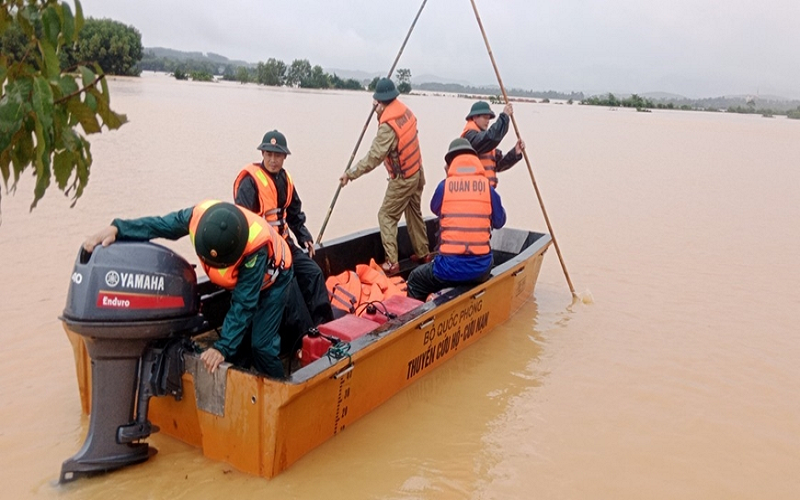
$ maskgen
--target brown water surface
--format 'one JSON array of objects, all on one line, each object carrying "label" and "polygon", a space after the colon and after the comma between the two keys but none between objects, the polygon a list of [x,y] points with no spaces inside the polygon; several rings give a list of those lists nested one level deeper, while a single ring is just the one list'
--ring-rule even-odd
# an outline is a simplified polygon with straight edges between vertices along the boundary
[{"label": "brown water surface", "polygon": [[[199,451],[161,434],[149,440],[160,452],[144,464],[63,486],[55,485],[62,461],[79,451],[89,422],[81,415],[70,345],[57,318],[64,306],[72,265],[82,239],[116,218],[160,214],[212,197],[230,199],[232,181],[241,166],[259,158],[255,148],[264,132],[276,127],[286,134],[292,153],[285,165],[294,178],[316,236],[372,102],[368,93],[296,91],[226,83],[178,82],[164,75],[147,74],[141,78],[112,80],[112,108],[127,114],[130,122],[117,131],[91,137],[94,163],[89,187],[74,209],[53,187],[32,213],[28,211],[33,184],[26,175],[14,196],[3,195],[0,257],[4,267],[0,289],[2,360],[0,367],[0,481],[3,498],[186,498],[575,499],[797,499],[800,489],[800,339],[797,323],[800,307],[800,122],[783,118],[672,111],[647,113],[563,104],[516,104],[516,114],[551,221],[577,291],[587,301],[573,304],[554,250],[548,252],[534,297],[518,314],[488,337],[413,385],[272,480],[249,476],[203,457]],[[424,208],[442,174],[443,156],[450,140],[459,134],[471,102],[451,97],[411,96],[404,99],[417,114],[427,179]],[[380,169],[342,189],[324,239],[375,226],[386,175]],[[511,226],[546,230],[524,163],[501,175],[500,188]],[[188,241],[169,244],[195,262]],[[365,152],[376,126],[372,123],[358,157]]]}]

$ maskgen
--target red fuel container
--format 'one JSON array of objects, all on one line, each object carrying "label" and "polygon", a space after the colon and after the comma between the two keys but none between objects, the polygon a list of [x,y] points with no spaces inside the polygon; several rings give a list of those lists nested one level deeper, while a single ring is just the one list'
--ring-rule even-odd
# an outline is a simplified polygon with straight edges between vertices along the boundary
[{"label": "red fuel container", "polygon": [[317,327],[322,334],[334,337],[344,341],[349,342],[377,328],[380,324],[374,321],[351,314],[347,314],[337,319],[320,325]]},{"label": "red fuel container", "polygon": [[365,308],[361,314],[361,317],[378,323],[383,324],[389,320],[387,313],[399,316],[408,312],[423,304],[423,302],[403,295],[394,295],[390,297],[374,304],[375,309],[375,313],[369,313]]},{"label": "red fuel container", "polygon": [[[345,342],[349,342],[377,328],[380,324],[374,321],[356,316],[352,314],[347,314],[335,320],[319,325],[318,330],[324,335],[337,338]],[[325,355],[328,350],[332,345],[330,341],[321,336],[314,337],[306,336],[303,339],[303,344],[301,361],[302,367]]]},{"label": "red fuel container", "polygon": [[301,366],[305,366],[325,355],[332,344],[330,341],[321,336],[311,337],[307,335],[303,337],[302,353],[300,358]]}]

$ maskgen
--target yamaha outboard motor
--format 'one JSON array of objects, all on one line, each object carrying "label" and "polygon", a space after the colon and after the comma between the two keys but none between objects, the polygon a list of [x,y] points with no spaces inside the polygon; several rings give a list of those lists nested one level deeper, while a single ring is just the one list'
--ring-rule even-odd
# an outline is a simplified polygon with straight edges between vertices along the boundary
[{"label": "yamaha outboard motor", "polygon": [[117,242],[107,247],[97,246],[91,254],[81,250],[74,267],[65,310],[61,318],[68,329],[83,337],[91,362],[92,391],[90,425],[84,445],[77,454],[63,463],[59,482],[71,481],[82,475],[106,471],[147,460],[151,453],[147,443],[140,442],[158,429],[147,420],[149,397],[170,394],[178,399],[182,396],[180,378],[183,371],[183,350],[190,344],[187,337],[202,330],[204,321],[198,313],[197,279],[193,267],[184,259],[168,248],[150,242]]}]

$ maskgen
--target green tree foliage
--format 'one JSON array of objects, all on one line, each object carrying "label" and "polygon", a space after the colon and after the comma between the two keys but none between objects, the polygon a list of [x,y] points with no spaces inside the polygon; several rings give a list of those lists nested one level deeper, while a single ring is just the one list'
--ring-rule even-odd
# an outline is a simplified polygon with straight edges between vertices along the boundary
[{"label": "green tree foliage", "polygon": [[344,80],[335,74],[330,77],[330,83],[332,87],[337,89],[360,90],[364,90],[362,83],[355,79],[349,78],[351,79]]},{"label": "green tree foliage", "polygon": [[234,81],[235,79],[235,70],[233,67],[229,66],[230,67],[226,67],[222,74],[222,79],[226,81]]},{"label": "green tree foliage", "polygon": [[[462,97],[473,99],[481,99],[485,96],[496,95],[500,90],[498,86],[482,86],[478,87],[470,86],[466,86],[454,83],[429,83],[419,83],[414,86],[418,89],[427,91],[455,93]],[[536,91],[513,88],[506,88],[508,97],[535,98],[544,98],[564,100],[571,99],[581,101],[586,96],[581,92],[576,92],[564,93],[551,90],[547,91]]]},{"label": "green tree foliage", "polygon": [[213,75],[217,74],[230,75],[229,79],[234,80],[233,77],[238,66],[231,64],[223,64],[208,60],[184,59],[180,60],[156,56],[151,50],[146,50],[137,67],[143,71],[158,71],[168,73],[172,73],[179,68],[185,71],[191,72],[195,71],[200,72],[205,72]]},{"label": "green tree foliage", "polygon": [[324,72],[323,68],[319,65],[315,65],[312,69],[309,79],[305,82],[301,82],[301,86],[305,88],[331,88],[330,75]]},{"label": "green tree foliage", "polygon": [[213,75],[207,72],[203,71],[191,71],[190,76],[193,81],[210,82],[214,81]]},{"label": "green tree foliage", "polygon": [[[109,129],[119,128],[126,120],[125,116],[113,112],[109,105],[109,92],[101,67],[95,63],[81,63],[71,72],[62,71],[60,61],[64,48],[77,43],[84,23],[80,0],[74,0],[75,14],[67,2],[56,0],[4,0],[0,5],[0,31],[4,45],[8,31],[12,33],[9,39],[18,42],[20,50],[6,50],[5,44],[0,52],[0,170],[6,192],[13,192],[22,173],[30,167],[36,180],[31,208],[35,207],[54,178],[59,189],[72,198],[74,206],[88,182],[92,160],[89,143],[82,134],[100,133],[103,125]],[[83,133],[76,130],[79,124]]]},{"label": "green tree foliage", "polygon": [[402,68],[397,70],[397,77],[398,81],[397,90],[402,94],[409,94],[412,89],[411,82],[411,70],[406,68]]},{"label": "green tree foliage", "polygon": [[619,99],[613,93],[608,93],[605,97],[593,96],[583,99],[581,104],[615,107],[626,107],[640,109],[648,109],[657,107],[651,100],[643,98],[635,94],[623,99]]},{"label": "green tree foliage", "polygon": [[303,83],[307,83],[311,80],[312,70],[310,62],[306,59],[297,59],[292,62],[287,71],[286,82],[287,85],[295,87],[304,87]]},{"label": "green tree foliage", "polygon": [[251,77],[250,73],[248,69],[242,66],[237,68],[235,75],[235,80],[241,83],[247,83],[251,81]]},{"label": "green tree foliage", "polygon": [[730,113],[749,114],[760,114],[766,117],[772,117],[775,115],[788,115],[789,112],[777,109],[765,108],[756,108],[755,106],[748,103],[746,107],[738,106],[731,106],[726,109],[726,112]]},{"label": "green tree foliage", "polygon": [[132,26],[127,26],[119,22],[108,19],[99,19],[88,18],[80,33],[78,43],[72,48],[65,50],[67,66],[74,66],[85,61],[96,61],[106,74],[133,76],[138,76],[140,72],[139,63],[143,57],[143,51],[140,32]]},{"label": "green tree foliage", "polygon": [[146,50],[139,67],[143,70],[161,71],[194,79],[194,73],[218,75],[225,81],[253,82],[258,84],[272,86],[290,86],[304,88],[365,90],[363,83],[355,79],[345,79],[326,73],[320,65],[312,66],[308,60],[294,60],[291,66],[280,60],[270,57],[266,62],[261,61],[254,65],[240,61],[232,61],[222,56],[210,53],[186,52],[160,48],[152,48]]},{"label": "green tree foliage", "polygon": [[800,108],[797,101],[782,101],[776,100],[768,101],[769,107],[758,107],[755,98],[731,97],[722,97],[699,99],[676,98],[652,100],[640,97],[636,93],[625,99],[619,99],[612,94],[606,96],[594,96],[583,99],[580,104],[607,106],[633,107],[638,110],[653,109],[717,112],[724,111],[730,113],[753,114],[760,114],[765,116],[786,115],[795,107]]},{"label": "green tree foliage", "polygon": [[377,84],[380,79],[380,77],[375,77],[370,82],[367,87],[368,91],[374,92],[376,88]]},{"label": "green tree foliage", "polygon": [[256,70],[257,75],[256,80],[260,84],[272,86],[280,86],[284,84],[286,79],[287,67],[284,62],[273,58],[269,58],[266,63],[262,62],[258,63]]},{"label": "green tree foliage", "polygon": [[33,54],[28,51],[28,39],[18,24],[9,24],[2,32],[2,36],[0,36],[0,49],[2,49],[2,54],[5,54],[10,60],[17,61],[24,61],[35,66],[36,62]]},{"label": "green tree foliage", "polygon": [[399,83],[410,83],[411,79],[411,70],[407,68],[399,68],[397,71],[397,79]]}]

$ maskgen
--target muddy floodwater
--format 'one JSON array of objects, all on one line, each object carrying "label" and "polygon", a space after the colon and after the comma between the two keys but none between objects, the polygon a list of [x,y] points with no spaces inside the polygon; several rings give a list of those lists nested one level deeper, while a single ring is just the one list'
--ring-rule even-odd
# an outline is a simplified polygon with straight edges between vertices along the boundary
[{"label": "muddy floodwater", "polygon": [[[559,246],[581,301],[573,302],[554,249],[547,252],[534,296],[511,320],[306,456],[271,481],[251,476],[204,457],[200,451],[159,433],[148,439],[159,453],[143,464],[61,486],[56,484],[62,461],[79,451],[89,424],[81,412],[71,348],[58,318],[64,307],[72,266],[82,240],[118,217],[162,214],[208,198],[231,199],[233,179],[244,164],[260,159],[256,147],[265,132],[276,128],[285,133],[291,153],[284,165],[294,178],[313,234],[318,232],[372,103],[368,92],[314,92],[225,83],[179,82],[160,73],[111,80],[112,107],[130,119],[120,130],[90,137],[94,159],[89,186],[75,207],[52,186],[37,208],[29,212],[34,184],[26,173],[15,194],[2,196],[0,307],[0,480],[3,498],[72,498],[86,500],[115,498],[480,499],[796,499],[800,490],[800,223],[800,120],[719,113],[656,111],[650,113],[554,103],[516,103],[515,113]],[[405,96],[404,101],[416,112],[428,186],[422,199],[425,215],[435,185],[444,177],[443,158],[450,140],[460,135],[471,101],[448,96]],[[378,169],[343,188],[323,239],[375,226],[387,174]],[[547,231],[525,164],[501,174],[499,188],[512,227]],[[196,263],[188,240],[169,245]],[[376,128],[372,123],[357,157],[365,153]],[[500,149],[514,146],[509,135]]]}]

